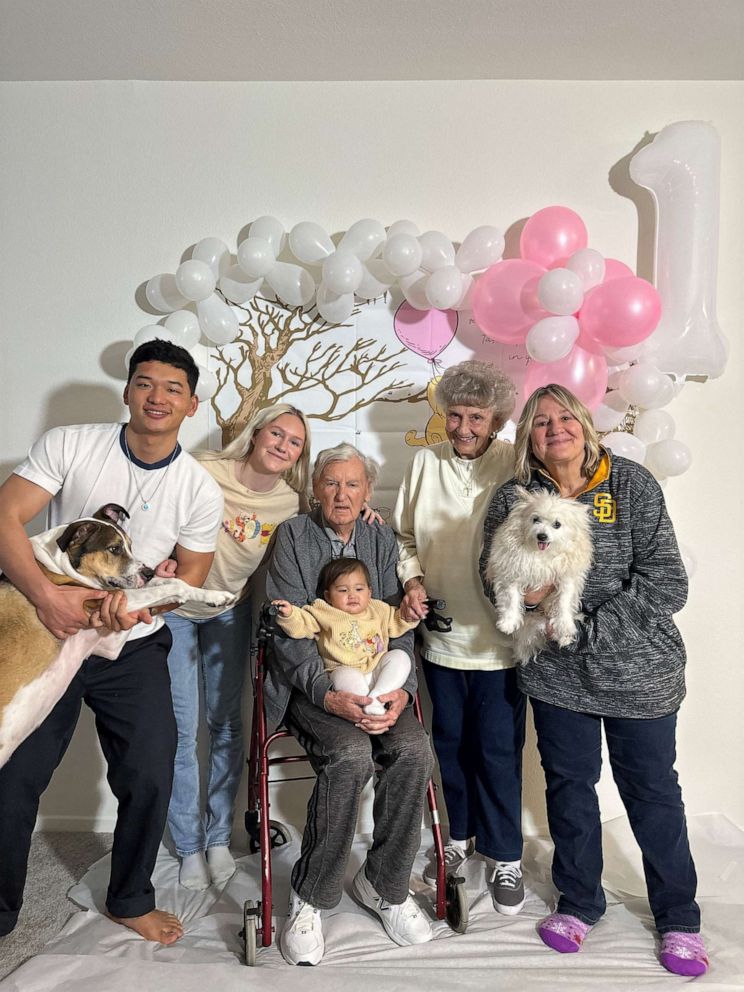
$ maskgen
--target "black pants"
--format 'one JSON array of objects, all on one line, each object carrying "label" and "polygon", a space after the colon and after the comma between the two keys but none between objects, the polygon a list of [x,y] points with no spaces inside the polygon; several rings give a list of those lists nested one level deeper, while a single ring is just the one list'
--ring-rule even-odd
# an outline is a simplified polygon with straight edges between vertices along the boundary
[{"label": "black pants", "polygon": [[92,655],[81,667],[66,692],[40,727],[21,745],[0,772],[0,936],[13,930],[21,907],[30,845],[40,798],[67,749],[77,723],[83,699],[94,712],[97,732],[108,768],[107,779],[119,805],[111,859],[111,874],[106,903],[112,916],[137,917],[154,909],[154,892],[150,880],[166,820],[172,781],[176,734],[166,660],[172,637],[165,625],[155,633],[127,644],[114,662]]}]

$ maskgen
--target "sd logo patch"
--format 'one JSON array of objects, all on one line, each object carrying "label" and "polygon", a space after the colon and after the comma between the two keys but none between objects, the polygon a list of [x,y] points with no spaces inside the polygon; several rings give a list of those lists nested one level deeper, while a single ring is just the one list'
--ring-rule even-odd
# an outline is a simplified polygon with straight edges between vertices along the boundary
[{"label": "sd logo patch", "polygon": [[597,493],[594,497],[594,506],[593,515],[597,518],[600,523],[614,523],[616,520],[616,502],[610,494],[606,493]]}]

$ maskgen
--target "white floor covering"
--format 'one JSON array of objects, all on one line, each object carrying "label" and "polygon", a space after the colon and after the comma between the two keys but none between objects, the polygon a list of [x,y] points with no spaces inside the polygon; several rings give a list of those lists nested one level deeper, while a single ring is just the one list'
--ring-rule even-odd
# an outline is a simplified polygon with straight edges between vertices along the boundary
[{"label": "white floor covering", "polygon": [[[291,968],[283,962],[275,942],[268,948],[259,948],[257,967],[249,969],[242,962],[242,942],[239,937],[244,899],[260,899],[259,856],[242,856],[236,875],[220,889],[195,894],[177,885],[177,862],[163,850],[154,874],[159,907],[178,913],[186,924],[186,935],[171,948],[149,943],[100,915],[108,877],[108,857],[94,865],[69,896],[87,911],[75,914],[60,934],[37,955],[0,983],[0,992],[241,992],[297,992],[440,992],[486,988],[514,992],[566,989],[572,992],[671,989],[693,980],[670,975],[657,963],[657,942],[644,892],[639,856],[624,817],[604,824],[606,915],[588,937],[579,955],[560,955],[541,945],[535,925],[552,907],[548,840],[533,837],[527,841],[524,860],[528,897],[522,913],[512,918],[496,914],[486,887],[484,863],[475,858],[464,867],[471,904],[469,930],[456,936],[443,921],[435,923],[435,940],[429,944],[403,948],[390,942],[374,919],[345,895],[339,907],[325,915],[326,955],[317,968]],[[744,832],[721,815],[693,817],[688,824],[699,877],[699,899],[703,912],[703,930],[712,963],[709,974],[694,980],[697,986],[719,990],[744,989]],[[287,902],[289,870],[297,852],[296,839],[273,855],[275,924],[280,930]],[[420,880],[431,836],[424,832],[412,886],[423,907],[433,913],[433,890]],[[346,888],[365,855],[364,838],[357,838],[349,866]]]}]

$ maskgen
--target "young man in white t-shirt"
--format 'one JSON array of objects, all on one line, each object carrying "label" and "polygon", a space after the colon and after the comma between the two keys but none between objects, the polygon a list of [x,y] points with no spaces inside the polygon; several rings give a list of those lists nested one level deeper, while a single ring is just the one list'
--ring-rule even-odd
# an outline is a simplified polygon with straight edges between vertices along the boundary
[{"label": "young man in white t-shirt", "polygon": [[[14,929],[22,902],[30,843],[40,798],[69,744],[84,700],[95,713],[98,735],[108,767],[108,780],[119,803],[106,905],[110,917],[149,939],[168,945],[183,935],[182,925],[174,915],[156,909],[150,878],[166,820],[177,740],[166,660],[172,637],[160,617],[153,619],[147,610],[129,614],[124,590],[111,593],[51,584],[37,566],[23,526],[47,507],[50,526],[93,514],[102,505],[113,502],[127,508],[134,555],[162,576],[173,575],[201,587],[210,569],[222,512],[222,496],[218,485],[176,441],[181,423],[196,412],[198,370],[188,351],[159,339],[142,345],[132,355],[124,400],[130,411],[129,423],[56,428],[44,434],[0,489],[0,569],[34,604],[41,622],[60,640],[91,624],[131,632],[121,653],[114,662],[94,655],[86,660],[67,691],[40,727],[21,745],[0,773],[0,937]],[[83,609],[83,601],[100,598],[100,610],[90,618]]]}]

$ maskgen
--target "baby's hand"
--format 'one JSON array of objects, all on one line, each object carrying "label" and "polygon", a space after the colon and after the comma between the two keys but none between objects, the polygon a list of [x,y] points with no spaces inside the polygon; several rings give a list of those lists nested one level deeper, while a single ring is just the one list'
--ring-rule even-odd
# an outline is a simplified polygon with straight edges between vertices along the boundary
[{"label": "baby's hand", "polygon": [[289,617],[292,611],[292,605],[288,601],[282,600],[273,600],[271,604],[277,607],[281,616],[285,618]]}]

